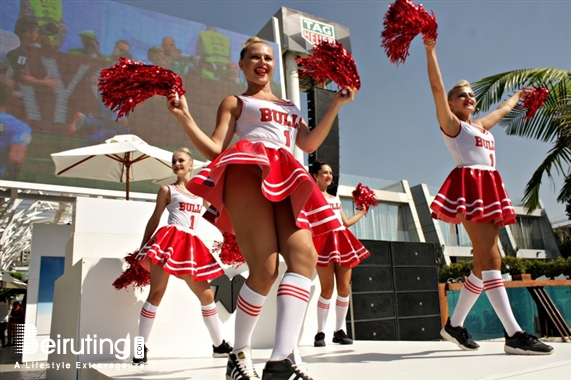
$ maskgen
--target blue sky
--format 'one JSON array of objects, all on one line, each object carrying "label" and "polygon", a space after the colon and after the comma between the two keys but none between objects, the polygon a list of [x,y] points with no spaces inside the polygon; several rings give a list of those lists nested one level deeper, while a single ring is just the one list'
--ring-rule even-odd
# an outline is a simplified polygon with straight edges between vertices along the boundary
[{"label": "blue sky", "polygon": [[[405,63],[398,66],[391,64],[380,45],[383,17],[391,1],[339,1],[319,0],[287,1],[257,0],[193,1],[148,0],[130,1],[120,2],[249,35],[256,35],[275,13],[283,6],[347,26],[350,31],[352,50],[362,81],[362,87],[353,103],[343,108],[339,116],[341,172],[392,180],[406,179],[411,186],[422,183],[438,188],[453,167],[453,162],[439,132],[426,72],[426,60],[421,36],[417,37],[410,46],[410,55]],[[475,81],[487,76],[516,69],[540,67],[555,67],[571,71],[571,0],[550,1],[478,0],[441,0],[417,2],[435,13],[439,25],[437,51],[446,88],[461,79]],[[526,183],[545,157],[551,144],[506,135],[502,127],[496,126],[492,131],[496,139],[497,163],[511,197],[517,199],[522,197]],[[557,176],[552,184],[545,176],[540,195],[551,221],[566,219],[564,205],[556,203],[557,193],[562,183],[562,176]]]}]

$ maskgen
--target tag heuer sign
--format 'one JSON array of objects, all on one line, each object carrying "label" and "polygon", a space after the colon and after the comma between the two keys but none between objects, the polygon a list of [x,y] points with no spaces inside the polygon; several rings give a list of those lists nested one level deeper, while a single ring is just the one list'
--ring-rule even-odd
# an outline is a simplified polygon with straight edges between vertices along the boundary
[{"label": "tag heuer sign", "polygon": [[313,45],[319,44],[321,42],[325,40],[331,43],[335,43],[335,34],[333,25],[327,24],[306,18],[302,17],[301,18],[302,37]]}]

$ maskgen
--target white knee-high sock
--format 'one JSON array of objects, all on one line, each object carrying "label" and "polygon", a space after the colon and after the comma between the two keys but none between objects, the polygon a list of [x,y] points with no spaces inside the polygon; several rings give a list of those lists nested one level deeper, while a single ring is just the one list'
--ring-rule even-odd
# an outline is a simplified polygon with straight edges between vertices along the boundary
[{"label": "white knee-high sock", "polygon": [[336,324],[335,331],[346,330],[346,318],[348,310],[349,304],[349,296],[346,297],[342,297],[338,295],[336,301]]},{"label": "white knee-high sock", "polygon": [[330,305],[330,299],[326,299],[320,296],[318,300],[317,307],[317,321],[318,323],[317,332],[324,332],[325,330],[325,326],[327,319],[329,311]]},{"label": "white knee-high sock", "polygon": [[311,280],[301,275],[287,272],[284,276],[279,286],[277,294],[277,316],[275,340],[273,349],[270,360],[282,360],[289,356],[297,346],[298,341],[307,306],[309,299]]},{"label": "white knee-high sock", "polygon": [[253,331],[259,318],[260,313],[266,297],[255,292],[244,283],[239,293],[236,306],[235,334],[234,349],[240,349],[246,346],[251,346],[251,340]]},{"label": "white knee-high sock", "polygon": [[492,270],[488,271],[482,271],[482,277],[484,284],[484,288],[493,308],[503,325],[508,335],[511,337],[517,332],[522,331],[513,314],[507,293],[499,270]]},{"label": "white knee-high sock", "polygon": [[450,323],[452,327],[463,327],[464,322],[471,309],[479,297],[483,289],[483,281],[471,273],[464,284],[460,292],[460,295],[452,316],[450,318]]},{"label": "white knee-high sock", "polygon": [[213,302],[208,305],[201,305],[202,314],[203,320],[209,332],[214,346],[217,347],[223,342],[222,331],[222,325],[218,315],[216,304]]},{"label": "white knee-high sock", "polygon": [[139,327],[139,331],[138,335],[143,337],[146,345],[150,335],[155,318],[156,312],[159,307],[153,305],[146,300],[141,310],[140,316]]}]

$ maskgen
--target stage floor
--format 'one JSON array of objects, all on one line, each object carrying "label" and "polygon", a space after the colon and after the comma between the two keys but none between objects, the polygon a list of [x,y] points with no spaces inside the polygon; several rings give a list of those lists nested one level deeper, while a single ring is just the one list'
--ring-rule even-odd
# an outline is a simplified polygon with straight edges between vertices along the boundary
[{"label": "stage floor", "polygon": [[[551,343],[556,351],[552,355],[542,356],[518,356],[508,355],[503,352],[503,341],[493,341],[479,342],[481,349],[476,352],[464,352],[451,343],[436,341],[426,342],[394,341],[356,341],[353,345],[345,346],[330,344],[323,348],[301,346],[300,351],[311,376],[316,380],[323,379],[357,379],[361,380],[376,379],[505,379],[571,379],[571,343]],[[205,358],[153,358],[153,352],[149,351],[149,362],[144,368],[138,367],[122,369],[90,369],[88,373],[83,373],[81,378],[92,380],[139,380],[156,379],[169,380],[221,380],[225,379],[226,359]],[[253,353],[254,361],[257,371],[261,375],[265,363],[271,352],[271,349],[254,349]]]}]

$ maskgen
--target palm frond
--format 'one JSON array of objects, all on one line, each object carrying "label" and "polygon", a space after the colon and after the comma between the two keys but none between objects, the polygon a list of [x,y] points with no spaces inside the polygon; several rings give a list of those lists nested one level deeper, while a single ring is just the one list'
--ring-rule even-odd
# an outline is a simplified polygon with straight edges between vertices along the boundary
[{"label": "palm frond", "polygon": [[539,83],[537,84],[548,89],[549,95],[544,105],[538,111],[534,117],[530,119],[525,119],[525,110],[518,105],[504,118],[500,121],[499,125],[505,128],[508,135],[516,135],[521,137],[530,138],[546,142],[550,142],[556,140],[561,133],[561,121],[555,117],[559,113],[567,107],[571,106],[568,100],[571,90],[571,82],[569,82],[569,87],[567,87],[567,81],[560,81],[556,84],[548,83]]},{"label": "palm frond", "polygon": [[[554,68],[530,68],[528,69],[520,69],[489,76],[472,83],[472,87],[478,101],[477,108],[484,112],[490,109],[491,106],[501,101],[504,96],[513,91],[519,89],[526,87],[536,87],[540,84],[547,82],[556,83],[567,78],[571,78],[571,71]],[[544,80],[549,77],[549,80]]]},{"label": "palm frond", "polygon": [[567,175],[564,181],[562,188],[559,193],[558,196],[557,201],[564,204],[571,204],[571,174]]},{"label": "palm frond", "polygon": [[560,138],[552,149],[548,152],[547,156],[533,174],[531,179],[527,183],[522,200],[525,209],[530,213],[539,207],[539,192],[543,176],[546,175],[553,183],[553,169],[557,173],[569,177],[569,165],[571,165],[571,148],[568,140],[564,138]]},{"label": "palm frond", "polygon": [[567,96],[561,99],[561,103],[555,108],[553,114],[555,120],[559,122],[559,127],[563,136],[567,136],[571,137],[571,94],[567,94]]}]

